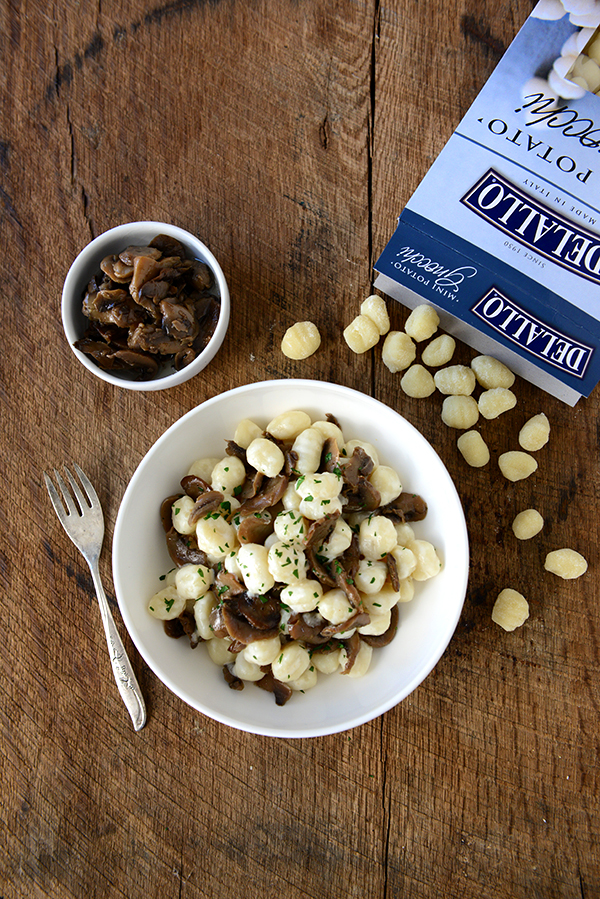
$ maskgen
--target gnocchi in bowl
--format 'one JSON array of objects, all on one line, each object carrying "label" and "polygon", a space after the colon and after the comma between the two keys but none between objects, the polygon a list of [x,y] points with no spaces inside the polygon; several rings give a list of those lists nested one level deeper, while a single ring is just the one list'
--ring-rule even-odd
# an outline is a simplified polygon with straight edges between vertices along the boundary
[{"label": "gnocchi in bowl", "polygon": [[[137,649],[155,674],[183,701],[217,721],[249,732],[282,737],[305,737],[340,732],[375,718],[405,698],[432,671],[452,636],[462,609],[468,576],[468,542],[463,513],[454,485],[436,453],[419,432],[386,405],[348,388],[322,382],[295,380],[253,384],[224,393],[194,409],[168,429],[141,462],[126,491],[118,513],[113,542],[114,583],[123,618]],[[360,490],[341,477],[345,465],[365,457],[372,462]],[[401,495],[413,507],[410,513],[388,514]],[[264,632],[248,635],[248,621]],[[268,488],[276,491],[264,504]]]}]

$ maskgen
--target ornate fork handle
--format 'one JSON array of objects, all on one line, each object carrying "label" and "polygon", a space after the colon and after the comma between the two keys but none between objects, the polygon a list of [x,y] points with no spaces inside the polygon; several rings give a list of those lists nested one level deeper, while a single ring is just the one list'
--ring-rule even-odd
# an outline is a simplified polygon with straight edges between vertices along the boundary
[{"label": "ornate fork handle", "polygon": [[97,559],[91,559],[88,563],[92,577],[107,641],[114,676],[122,698],[131,718],[136,731],[142,730],[146,722],[146,709],[140,688],[112,616],[100,577]]}]

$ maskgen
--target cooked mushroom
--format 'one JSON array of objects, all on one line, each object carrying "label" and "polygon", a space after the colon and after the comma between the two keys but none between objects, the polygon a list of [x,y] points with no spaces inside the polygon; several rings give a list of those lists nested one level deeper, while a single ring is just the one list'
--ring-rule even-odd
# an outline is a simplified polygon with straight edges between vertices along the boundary
[{"label": "cooked mushroom", "polygon": [[244,690],[244,681],[234,674],[233,668],[233,664],[230,663],[223,666],[223,672],[225,680],[231,689],[239,691]]},{"label": "cooked mushroom", "polygon": [[215,638],[223,639],[229,637],[229,633],[227,629],[223,615],[223,603],[219,602],[211,611],[209,617],[209,626]]},{"label": "cooked mushroom", "polygon": [[256,543],[264,543],[265,539],[273,532],[274,524],[271,516],[266,510],[262,512],[258,512],[242,517],[237,530],[237,535],[241,544]]},{"label": "cooked mushroom", "polygon": [[266,671],[265,676],[256,682],[257,686],[269,692],[273,693],[277,706],[283,706],[291,697],[293,693],[292,688],[288,685],[276,679],[271,671]]},{"label": "cooked mushroom", "polygon": [[345,512],[359,511],[373,511],[379,507],[381,498],[379,493],[367,478],[374,468],[374,463],[370,456],[360,447],[355,447],[352,456],[347,460],[340,460],[340,466],[344,483],[341,494],[346,498]]},{"label": "cooked mushroom", "polygon": [[104,370],[128,371],[145,380],[155,377],[159,370],[157,356],[168,357],[175,370],[181,370],[191,363],[206,346],[214,332],[220,315],[220,299],[206,291],[214,285],[212,273],[205,263],[187,258],[182,243],[165,235],[159,235],[147,246],[130,246],[118,253],[107,256],[101,261],[101,273],[90,280],[83,299],[82,312],[98,330],[89,330],[74,345],[91,357]]},{"label": "cooked mushroom", "polygon": [[151,246],[129,246],[118,254],[118,258],[126,265],[135,266],[135,258],[148,258],[156,260],[160,258],[161,254],[161,250]]},{"label": "cooked mushroom", "polygon": [[222,605],[223,621],[231,638],[245,644],[272,637],[277,635],[280,618],[280,609],[278,601],[273,597],[251,597],[246,594],[242,594],[231,598],[224,599]]},{"label": "cooked mushroom", "polygon": [[397,631],[398,626],[399,614],[398,606],[396,604],[391,611],[391,615],[390,624],[384,634],[376,636],[377,635],[361,635],[361,639],[374,648],[380,648],[389,644],[393,639]]},{"label": "cooked mushroom", "polygon": [[140,323],[143,319],[143,309],[135,303],[129,294],[124,289],[100,289],[96,291],[88,290],[84,297],[82,311],[91,321],[114,325],[119,328],[125,328]]},{"label": "cooked mushroom", "polygon": [[425,501],[419,494],[401,493],[398,497],[378,510],[378,514],[389,518],[400,523],[423,520],[426,517],[428,509]]},{"label": "cooked mushroom", "polygon": [[228,572],[224,569],[220,569],[215,578],[215,589],[219,596],[226,594],[229,596],[236,596],[245,592],[246,588],[233,573]]},{"label": "cooked mushroom", "polygon": [[164,499],[160,507],[160,516],[163,527],[166,533],[169,533],[173,528],[173,524],[172,507],[174,502],[181,498],[181,494],[174,494]]},{"label": "cooked mushroom", "polygon": [[182,488],[187,495],[195,501],[201,494],[211,490],[210,484],[197,475],[185,475],[180,482]]},{"label": "cooked mushroom", "polygon": [[393,590],[397,593],[400,589],[400,583],[396,558],[391,553],[387,553],[384,560],[387,566],[389,579]]},{"label": "cooked mushroom", "polygon": [[257,512],[261,512],[265,509],[275,506],[281,499],[289,483],[289,478],[284,475],[279,475],[269,478],[264,478],[257,493],[252,497],[244,501],[238,510],[241,517]]},{"label": "cooked mushroom", "polygon": [[205,553],[199,549],[196,539],[194,535],[181,535],[173,526],[166,536],[167,549],[171,558],[179,568],[188,563],[192,564],[208,566],[208,559]]},{"label": "cooked mushroom", "polygon": [[202,639],[198,631],[194,616],[191,611],[185,610],[177,618],[163,621],[163,626],[165,633],[170,637],[176,639],[187,635],[192,649],[196,648]]},{"label": "cooked mushroom", "polygon": [[354,628],[359,628],[368,625],[371,621],[369,613],[363,609],[358,609],[345,621],[340,624],[331,624],[322,629],[321,635],[327,640],[339,634],[342,634]]},{"label": "cooked mushroom", "polygon": [[110,280],[116,283],[128,283],[132,276],[133,272],[133,265],[129,265],[125,263],[116,255],[109,255],[101,261],[100,266],[101,270],[107,275]]},{"label": "cooked mushroom", "polygon": [[216,511],[224,500],[224,495],[219,491],[210,490],[199,495],[194,504],[188,516],[188,521],[189,525],[196,524],[199,520]]},{"label": "cooked mushroom", "polygon": [[344,666],[341,670],[341,674],[348,674],[354,665],[360,649],[360,638],[358,632],[355,632],[349,639],[344,641],[344,645],[346,652],[346,660]]},{"label": "cooked mushroom", "polygon": [[318,553],[319,549],[326,541],[334,529],[340,513],[339,512],[310,523],[307,530],[305,553],[309,568],[320,582],[324,585],[332,588],[336,586],[335,576],[330,571]]},{"label": "cooked mushroom", "polygon": [[181,242],[175,238],[168,235],[161,234],[156,236],[151,242],[150,240],[149,248],[156,249],[164,256],[173,256],[185,258],[186,253],[185,248]]},{"label": "cooked mushroom", "polygon": [[295,613],[290,616],[288,623],[288,632],[290,637],[295,640],[301,641],[309,645],[321,645],[329,642],[329,637],[322,635],[323,628],[327,622],[322,616],[312,613],[306,614]]}]

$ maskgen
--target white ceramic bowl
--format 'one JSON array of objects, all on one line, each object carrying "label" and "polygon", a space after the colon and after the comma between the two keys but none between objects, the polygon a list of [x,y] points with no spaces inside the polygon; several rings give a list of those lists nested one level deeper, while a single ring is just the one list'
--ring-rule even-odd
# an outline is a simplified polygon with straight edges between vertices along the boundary
[{"label": "white ceramic bowl", "polygon": [[[309,380],[277,380],[239,387],[209,400],[183,416],[162,435],[142,460],[128,485],[118,513],[113,542],[113,571],[116,593],[124,622],[139,652],[160,680],[191,707],[222,723],[248,732],[286,738],[318,736],[346,730],[377,717],[409,695],[433,669],[452,637],[462,609],[468,577],[468,539],[462,508],[454,484],[435,450],[415,428],[393,410],[370,397],[339,385]],[[365,677],[353,679],[340,675],[319,675],[319,684],[304,694],[295,693],[284,707],[276,706],[273,696],[249,682],[241,692],[231,690],[225,683],[221,669],[212,662],[202,644],[192,651],[186,638],[174,640],[165,635],[161,624],[146,611],[149,599],[161,586],[159,577],[172,567],[158,513],[161,500],[181,490],[179,482],[196,459],[206,456],[224,457],[225,439],[232,439],[239,420],[249,417],[264,428],[274,415],[293,409],[305,410],[315,420],[333,412],[348,439],[361,438],[375,445],[381,462],[393,466],[401,475],[404,489],[423,495],[429,506],[426,520],[413,524],[416,534],[433,542],[443,562],[443,571],[433,579],[416,584],[415,599],[400,606],[400,624],[395,638],[386,648],[374,650],[371,668]]]},{"label": "white ceramic bowl", "polygon": [[[228,327],[230,311],[230,300],[228,286],[220,265],[209,249],[196,237],[183,229],[166,223],[154,222],[132,222],[112,228],[91,241],[79,254],[71,266],[64,283],[62,295],[62,321],[68,343],[78,359],[90,372],[108,383],[128,389],[145,391],[158,390],[173,387],[185,382],[205,368],[214,357],[222,343]],[[163,364],[154,378],[146,381],[136,380],[130,373],[104,371],[86,354],[75,348],[74,343],[82,337],[88,322],[81,310],[83,296],[87,283],[100,269],[100,262],[107,255],[117,253],[130,245],[145,245],[159,234],[166,234],[179,240],[186,248],[188,255],[205,263],[212,270],[221,305],[219,318],[214,332],[207,346],[189,365],[177,372],[171,363]]]}]

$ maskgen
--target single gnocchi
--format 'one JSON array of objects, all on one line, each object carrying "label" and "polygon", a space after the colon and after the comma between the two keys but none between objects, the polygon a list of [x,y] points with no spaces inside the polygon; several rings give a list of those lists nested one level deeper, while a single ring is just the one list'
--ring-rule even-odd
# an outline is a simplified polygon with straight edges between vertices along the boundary
[{"label": "single gnocchi", "polygon": [[430,341],[423,349],[421,356],[423,364],[429,367],[435,368],[447,365],[451,360],[454,354],[456,346],[455,340],[450,335],[442,334]]},{"label": "single gnocchi", "polygon": [[490,453],[487,445],[481,434],[477,431],[469,430],[458,437],[457,442],[457,446],[461,454],[470,467],[480,468],[486,466],[490,459]]},{"label": "single gnocchi", "polygon": [[550,434],[550,424],[547,416],[543,413],[539,413],[531,418],[524,424],[519,433],[518,440],[521,447],[526,451],[533,452],[540,450],[548,442]]},{"label": "single gnocchi", "polygon": [[365,299],[361,305],[360,310],[361,314],[365,315],[373,321],[377,328],[380,336],[387,334],[390,328],[390,324],[387,306],[384,299],[377,295],[371,295]]},{"label": "single gnocchi", "polygon": [[565,580],[575,579],[581,576],[587,571],[588,563],[584,556],[575,550],[568,548],[562,548],[548,553],[545,559],[544,567],[548,572],[552,573]]},{"label": "single gnocchi", "polygon": [[544,525],[544,520],[541,514],[535,509],[526,509],[517,514],[512,523],[512,529],[515,536],[520,540],[528,540],[540,533]]},{"label": "single gnocchi", "polygon": [[386,336],[382,350],[382,360],[391,373],[395,373],[407,369],[414,361],[416,357],[416,346],[414,341],[407,333],[399,331],[390,331]]},{"label": "single gnocchi", "polygon": [[446,366],[438,370],[434,376],[434,383],[439,392],[445,395],[453,396],[469,396],[473,393],[476,383],[475,375],[469,367],[462,365]]},{"label": "single gnocchi", "polygon": [[505,478],[513,482],[525,479],[532,475],[538,469],[538,463],[532,456],[527,453],[519,451],[509,451],[499,455],[498,462],[501,471]]},{"label": "single gnocchi", "polygon": [[376,345],[379,341],[381,335],[378,325],[367,315],[361,313],[344,329],[343,334],[344,339],[350,349],[357,354],[363,354]]},{"label": "single gnocchi", "polygon": [[492,612],[492,620],[507,631],[513,631],[517,628],[523,625],[529,616],[529,604],[525,597],[517,591],[511,588],[506,588],[501,591],[496,600]]},{"label": "single gnocchi", "polygon": [[448,427],[459,430],[467,430],[472,428],[477,422],[479,418],[479,410],[477,402],[472,396],[458,395],[447,396],[443,401],[441,417],[443,421]]},{"label": "single gnocchi", "polygon": [[402,389],[406,395],[415,398],[426,398],[435,392],[436,387],[434,378],[428,370],[421,364],[415,363],[408,368],[403,375],[400,382]]},{"label": "single gnocchi", "polygon": [[416,307],[410,314],[405,324],[405,330],[408,335],[417,342],[421,342],[432,337],[437,330],[440,322],[438,313],[433,307],[426,304],[423,304]]},{"label": "single gnocchi", "polygon": [[507,389],[512,387],[515,380],[515,376],[509,368],[497,359],[488,355],[481,355],[474,358],[471,362],[471,366],[480,385],[486,390],[490,389],[503,388]]},{"label": "single gnocchi", "polygon": [[310,321],[295,322],[296,323],[286,330],[281,343],[281,348],[284,355],[293,360],[302,360],[308,358],[316,352],[321,344],[321,335],[316,325]]}]

